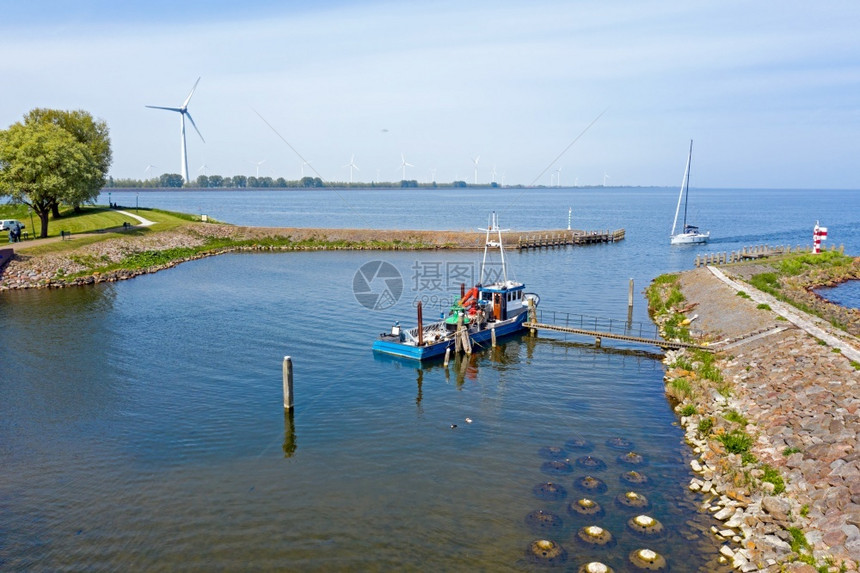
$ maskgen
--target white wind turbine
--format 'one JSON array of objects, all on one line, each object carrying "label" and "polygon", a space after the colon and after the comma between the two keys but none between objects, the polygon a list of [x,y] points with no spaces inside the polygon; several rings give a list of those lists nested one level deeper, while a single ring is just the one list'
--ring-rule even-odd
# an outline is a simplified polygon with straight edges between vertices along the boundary
[{"label": "white wind turbine", "polygon": [[303,160],[302,159],[300,170],[301,168],[301,178],[304,178],[304,166],[306,165],[310,166],[311,162]]},{"label": "white wind turbine", "polygon": [[360,171],[359,167],[355,164],[354,160],[355,158],[354,154],[353,154],[349,162],[343,166],[344,168],[348,167],[350,170],[350,178],[349,183],[352,184],[353,182],[353,169]]},{"label": "white wind turbine", "polygon": [[414,165],[409,163],[405,160],[405,156],[402,152],[401,155],[402,161],[401,165],[402,171],[402,180],[406,180],[406,167],[414,167]]},{"label": "white wind turbine", "polygon": [[491,183],[495,183],[496,181],[496,167],[494,164],[492,169],[491,176]]},{"label": "white wind turbine", "polygon": [[187,109],[188,104],[200,80],[199,76],[191,91],[180,107],[144,106],[149,108],[173,111],[180,113],[181,121],[181,174],[184,181],[189,181],[188,172],[188,165],[186,143],[185,116],[187,116],[192,125],[204,143],[205,141]]},{"label": "white wind turbine", "polygon": [[202,164],[198,170],[198,173],[205,175],[208,168],[208,167],[205,163],[203,164]]},{"label": "white wind turbine", "polygon": [[561,187],[560,182],[560,173],[562,169],[562,167],[558,167],[556,170],[556,185],[557,187]]},{"label": "white wind turbine", "polygon": [[151,174],[152,169],[156,167],[156,166],[152,164],[148,164],[144,172],[145,179],[146,178],[148,178]]},{"label": "white wind turbine", "polygon": [[266,162],[266,159],[257,162],[251,161],[250,163],[256,166],[256,177],[259,178],[259,172],[260,166]]},{"label": "white wind turbine", "polygon": [[478,165],[480,157],[481,156],[476,156],[472,161],[474,164],[474,184],[476,184],[477,186],[478,180]]},{"label": "white wind turbine", "polygon": [[611,177],[605,172],[604,175],[603,183],[603,187],[607,186],[606,185],[606,180]]}]

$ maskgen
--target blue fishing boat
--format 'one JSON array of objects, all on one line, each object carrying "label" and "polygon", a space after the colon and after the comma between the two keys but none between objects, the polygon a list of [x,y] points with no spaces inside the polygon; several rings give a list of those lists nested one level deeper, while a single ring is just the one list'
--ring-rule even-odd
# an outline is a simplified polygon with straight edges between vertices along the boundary
[{"label": "blue fishing boat", "polygon": [[[496,339],[521,331],[531,309],[536,309],[540,299],[537,294],[525,292],[525,284],[508,278],[502,236],[503,230],[498,226],[496,214],[492,213],[487,228],[479,230],[487,232],[478,284],[467,291],[462,292],[461,296],[451,307],[447,317],[424,326],[421,304],[418,304],[418,326],[404,330],[397,321],[389,332],[382,333],[373,345],[373,351],[421,361],[444,355],[448,349],[470,353],[473,346],[486,346],[495,333]],[[498,249],[499,262],[488,260],[488,255]]]}]

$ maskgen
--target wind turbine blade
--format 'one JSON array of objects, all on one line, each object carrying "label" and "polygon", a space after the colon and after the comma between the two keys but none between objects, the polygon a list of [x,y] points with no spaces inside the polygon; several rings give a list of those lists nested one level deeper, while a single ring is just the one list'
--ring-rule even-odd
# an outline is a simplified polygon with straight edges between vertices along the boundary
[{"label": "wind turbine blade", "polygon": [[193,87],[191,91],[185,100],[182,106],[183,109],[186,108],[201,78],[199,76]]},{"label": "wind turbine blade", "polygon": [[171,107],[153,106],[148,105],[144,107],[155,109],[170,110],[168,111],[182,112],[182,109],[178,108]]},{"label": "wind turbine blade", "polygon": [[195,130],[198,134],[203,142],[205,143],[205,140],[196,125],[193,119],[190,114],[186,111],[184,114],[187,116]]}]

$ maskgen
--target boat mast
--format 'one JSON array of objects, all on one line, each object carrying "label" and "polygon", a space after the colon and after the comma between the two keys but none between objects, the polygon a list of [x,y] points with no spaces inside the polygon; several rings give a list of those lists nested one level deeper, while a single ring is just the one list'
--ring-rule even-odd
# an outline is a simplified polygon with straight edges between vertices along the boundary
[{"label": "boat mast", "polygon": [[[690,166],[692,143],[692,139],[691,141],[690,153],[688,156],[688,160],[685,169],[679,193],[678,204],[677,202],[675,217],[674,217],[672,230],[670,236],[674,236],[682,198],[684,194],[685,186],[687,185]],[[686,203],[685,206],[685,214],[684,223],[686,226]]]},{"label": "boat mast", "polygon": [[[502,242],[502,229],[498,226],[495,212],[492,212],[489,220],[487,229],[478,229],[486,232],[485,245],[483,257],[481,265],[480,284],[484,285],[485,268],[488,250],[491,247],[498,247],[501,259],[502,275],[505,284],[507,282],[506,265],[504,256],[504,252]],[[490,233],[495,231],[497,235],[497,240],[491,240]]]},{"label": "boat mast", "polygon": [[691,140],[688,158],[686,173],[686,181],[685,200],[684,223],[683,232],[687,233],[686,232],[687,224],[686,222],[687,218],[687,206],[689,194],[689,184],[691,164],[691,158],[692,152],[693,140]]}]

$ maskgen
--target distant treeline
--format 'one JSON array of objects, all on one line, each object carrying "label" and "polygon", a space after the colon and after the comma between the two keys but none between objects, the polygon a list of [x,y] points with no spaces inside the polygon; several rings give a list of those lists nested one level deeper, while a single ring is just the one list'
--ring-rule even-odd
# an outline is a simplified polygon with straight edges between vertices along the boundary
[{"label": "distant treeline", "polygon": [[353,183],[339,182],[327,182],[318,177],[304,177],[298,180],[288,180],[284,178],[260,177],[237,175],[225,177],[218,175],[200,175],[195,180],[185,183],[180,174],[171,174],[167,173],[154,178],[140,180],[109,177],[106,186],[110,188],[143,188],[236,189],[251,188],[255,189],[266,188],[280,189],[295,188],[386,188],[398,187],[403,188],[433,188],[500,187],[498,183],[470,185],[463,181],[455,181],[447,183],[420,183],[416,180],[405,180],[390,182],[357,182]]}]

